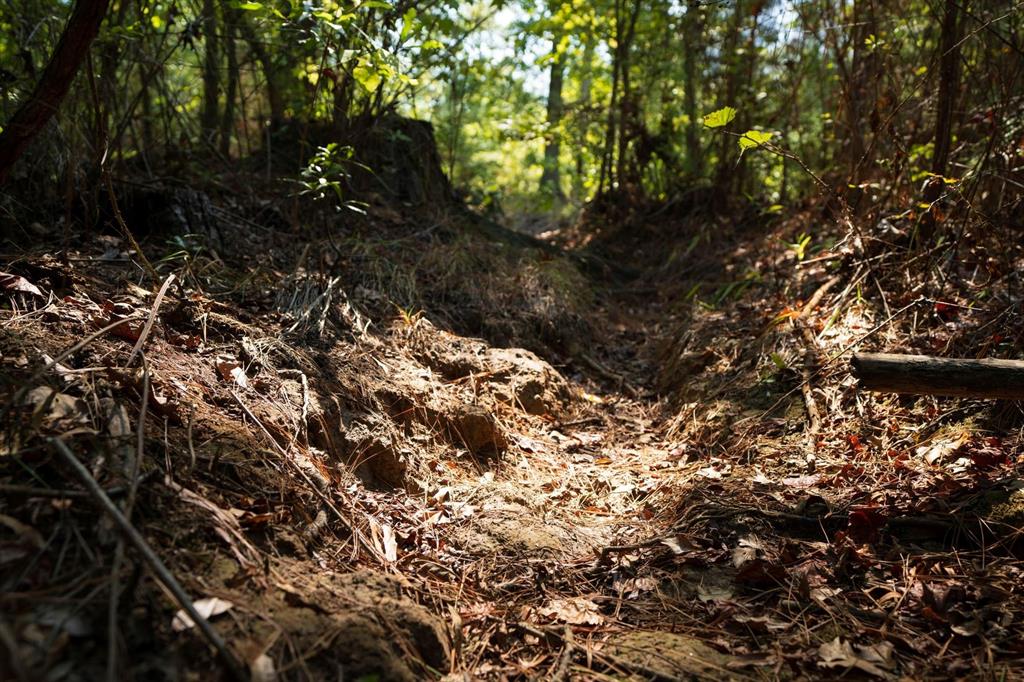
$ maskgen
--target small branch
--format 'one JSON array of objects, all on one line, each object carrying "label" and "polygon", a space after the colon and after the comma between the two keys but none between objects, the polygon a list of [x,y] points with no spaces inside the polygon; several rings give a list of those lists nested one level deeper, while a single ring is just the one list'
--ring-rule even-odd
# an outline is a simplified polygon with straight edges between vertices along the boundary
[{"label": "small branch", "polygon": [[605,547],[600,551],[599,558],[599,563],[605,563],[609,554],[616,553],[624,553],[657,546],[663,544],[664,539],[660,537],[638,543],[623,545],[614,545]]},{"label": "small branch", "polygon": [[223,638],[197,610],[192,601],[180,584],[146,542],[138,530],[134,527],[105,493],[86,468],[74,455],[65,443],[58,438],[52,436],[49,441],[92,497],[116,524],[127,540],[141,555],[159,581],[168,589],[180,606],[196,624],[199,630],[216,650],[223,660],[231,677],[239,682],[248,682],[250,678]]},{"label": "small branch", "polygon": [[575,642],[571,626],[566,624],[564,629],[563,642],[563,650],[559,659],[558,665],[555,671],[551,677],[552,682],[563,682],[569,679],[572,659],[575,649]]},{"label": "small branch", "polygon": [[175,275],[173,273],[169,275],[160,289],[156,297],[150,312],[149,317],[138,339],[131,352],[125,367],[129,367],[132,363],[136,356],[142,349],[151,331],[157,316],[158,311],[168,288],[175,279]]}]

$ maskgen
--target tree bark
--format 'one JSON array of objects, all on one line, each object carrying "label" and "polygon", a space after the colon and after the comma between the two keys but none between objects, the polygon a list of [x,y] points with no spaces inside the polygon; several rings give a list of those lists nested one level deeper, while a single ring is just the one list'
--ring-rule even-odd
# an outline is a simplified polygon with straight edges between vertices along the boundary
[{"label": "tree bark", "polygon": [[960,57],[958,45],[959,39],[959,0],[946,0],[940,40],[940,58],[939,85],[932,165],[932,172],[943,177],[946,171],[951,145],[952,124],[957,92],[959,88],[959,65]]},{"label": "tree bark", "polygon": [[687,12],[683,19],[683,48],[682,53],[684,76],[684,110],[688,120],[685,139],[686,145],[686,160],[685,167],[688,174],[693,178],[702,177],[704,170],[700,139],[701,120],[697,108],[697,98],[696,55],[702,31],[699,14],[701,5],[695,0],[691,0],[687,7]]},{"label": "tree bark", "polygon": [[561,188],[561,179],[559,165],[560,149],[560,126],[564,111],[563,96],[564,62],[557,52],[560,39],[557,35],[553,40],[553,59],[551,64],[549,89],[547,101],[547,130],[540,190],[557,202],[563,201],[565,196]]},{"label": "tree bark", "polygon": [[1024,400],[1024,361],[988,359],[952,359],[927,356],[865,353],[854,355],[851,364],[862,388],[874,391],[918,395],[927,395],[998,399]]},{"label": "tree bark", "polygon": [[[744,14],[747,4],[740,0],[736,0],[730,25],[727,30],[723,48],[722,60],[724,75],[723,87],[724,93],[718,105],[742,108],[742,104],[737,102],[740,60],[737,54],[743,26]],[[732,193],[734,169],[734,156],[735,138],[729,135],[720,135],[719,150],[715,179],[715,184],[722,196],[728,196]]]},{"label": "tree bark", "polygon": [[216,6],[213,0],[203,0],[204,59],[203,74],[203,104],[201,118],[202,135],[210,145],[214,145],[218,129],[219,115],[220,74],[219,67],[220,53],[216,12]]},{"label": "tree bark", "polygon": [[240,78],[239,66],[236,47],[236,28],[241,10],[231,9],[226,8],[224,17],[225,37],[225,49],[228,67],[228,82],[225,97],[225,102],[220,125],[220,154],[226,158],[230,155],[232,132],[235,120],[235,106]]},{"label": "tree bark", "polygon": [[110,0],[79,0],[76,4],[49,63],[31,96],[16,112],[0,135],[0,186],[7,181],[12,166],[55,113],[67,93],[78,70],[99,30],[108,8]]},{"label": "tree bark", "polygon": [[579,118],[583,121],[582,132],[576,133],[579,137],[574,145],[575,169],[573,180],[573,196],[578,199],[583,198],[585,175],[585,159],[584,155],[586,132],[590,125],[590,112],[592,95],[593,75],[593,70],[592,66],[596,43],[596,39],[592,32],[588,32],[584,40],[584,48],[582,62],[582,73],[579,99],[575,104],[574,108],[579,112]]}]

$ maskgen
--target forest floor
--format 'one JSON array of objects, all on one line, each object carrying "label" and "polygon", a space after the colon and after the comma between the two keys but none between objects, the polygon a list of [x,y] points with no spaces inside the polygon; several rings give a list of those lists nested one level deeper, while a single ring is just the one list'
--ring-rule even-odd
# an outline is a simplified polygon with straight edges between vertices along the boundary
[{"label": "forest floor", "polygon": [[[219,248],[149,239],[158,276],[148,280],[125,241],[107,236],[64,250],[42,247],[7,257],[0,285],[9,304],[1,331],[4,457],[0,461],[0,627],[5,679],[209,679],[239,668],[252,679],[881,679],[1012,679],[1024,676],[1021,413],[1017,405],[862,394],[846,367],[850,348],[975,354],[1021,339],[1019,304],[1012,296],[1022,256],[1014,249],[943,261],[940,253],[871,252],[872,237],[822,234],[812,255],[794,244],[795,227],[821,218],[808,212],[782,220],[754,212],[737,226],[720,219],[672,217],[657,209],[591,216],[588,229],[552,233],[536,244],[461,219],[409,217],[378,205],[360,227],[303,240],[261,227],[261,214],[223,207]],[[222,657],[97,504],[66,458],[80,459],[227,643]],[[979,264],[988,276],[985,306],[968,298]]]}]

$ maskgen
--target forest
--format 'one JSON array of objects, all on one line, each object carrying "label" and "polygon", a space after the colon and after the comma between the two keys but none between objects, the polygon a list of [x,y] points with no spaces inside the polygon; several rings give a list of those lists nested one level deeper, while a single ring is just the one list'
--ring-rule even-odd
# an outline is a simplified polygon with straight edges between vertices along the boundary
[{"label": "forest", "polygon": [[475,680],[1024,680],[1024,1],[985,0],[3,0],[0,16],[0,680],[58,682],[136,680],[352,681]]}]

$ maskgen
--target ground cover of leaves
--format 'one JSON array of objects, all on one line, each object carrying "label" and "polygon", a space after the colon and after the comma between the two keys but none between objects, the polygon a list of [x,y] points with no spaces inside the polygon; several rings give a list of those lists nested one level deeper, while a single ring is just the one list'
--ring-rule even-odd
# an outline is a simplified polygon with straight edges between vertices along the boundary
[{"label": "ground cover of leaves", "polygon": [[[155,283],[141,276],[123,242],[108,236],[64,252],[42,248],[7,259],[0,282],[6,305],[2,331],[3,455],[0,459],[0,628],[6,678],[68,680],[101,678],[206,679],[227,676],[227,667],[62,463],[50,438],[63,441],[122,509],[212,623],[251,679],[952,679],[1011,679],[1022,674],[1020,412],[1016,405],[869,395],[858,391],[840,352],[850,347],[1012,357],[1021,353],[1020,254],[966,235],[958,257],[891,247],[893,224],[855,235],[838,226],[809,256],[790,247],[806,214],[780,221],[757,215],[740,227],[658,213],[633,216],[640,235],[592,244],[582,260],[469,235],[441,222],[427,229],[390,210],[377,209],[373,233],[355,232],[307,247],[286,237],[260,254],[207,253],[162,260]],[[587,280],[575,262],[601,273],[601,257],[647,274],[628,280]]]}]

